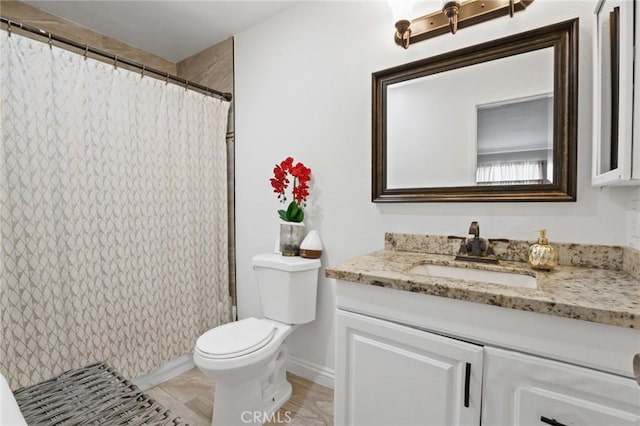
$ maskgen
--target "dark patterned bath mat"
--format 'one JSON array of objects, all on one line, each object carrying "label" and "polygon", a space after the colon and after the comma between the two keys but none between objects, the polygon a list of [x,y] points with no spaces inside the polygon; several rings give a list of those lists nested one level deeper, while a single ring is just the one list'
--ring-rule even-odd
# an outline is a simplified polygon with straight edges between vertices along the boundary
[{"label": "dark patterned bath mat", "polygon": [[50,380],[16,390],[14,395],[26,420],[29,425],[65,426],[80,425],[98,425],[102,426],[113,425],[187,425],[143,392],[135,385],[104,363],[96,363],[83,368],[68,371]]}]

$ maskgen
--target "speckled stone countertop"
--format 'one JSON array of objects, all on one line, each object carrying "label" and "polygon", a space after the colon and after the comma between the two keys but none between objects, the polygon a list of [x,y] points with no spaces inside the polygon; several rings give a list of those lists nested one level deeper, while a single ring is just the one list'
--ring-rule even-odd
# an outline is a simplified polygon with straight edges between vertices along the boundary
[{"label": "speckled stone countertop", "polygon": [[[624,327],[640,328],[640,281],[622,266],[623,249],[615,252],[620,258],[620,262],[609,269],[569,265],[561,265],[549,272],[531,270],[527,264],[519,261],[501,260],[499,265],[481,264],[454,260],[454,255],[399,250],[388,245],[386,249],[366,255],[326,268],[325,273],[328,278],[474,302]],[[456,279],[426,276],[407,272],[413,268],[425,264],[431,264],[516,273],[535,276],[538,284],[537,289],[521,288]],[[640,253],[632,249],[624,258],[631,257],[635,261]],[[394,234],[388,234],[385,241],[389,242],[389,236]]]}]

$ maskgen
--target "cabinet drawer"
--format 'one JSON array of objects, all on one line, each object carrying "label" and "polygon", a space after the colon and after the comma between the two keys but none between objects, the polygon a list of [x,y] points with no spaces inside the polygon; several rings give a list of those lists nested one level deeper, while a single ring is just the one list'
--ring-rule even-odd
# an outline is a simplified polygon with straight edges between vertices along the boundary
[{"label": "cabinet drawer", "polygon": [[615,426],[640,426],[640,387],[634,380],[541,358],[485,346],[483,396],[483,425],[515,425],[526,426],[530,425]]}]

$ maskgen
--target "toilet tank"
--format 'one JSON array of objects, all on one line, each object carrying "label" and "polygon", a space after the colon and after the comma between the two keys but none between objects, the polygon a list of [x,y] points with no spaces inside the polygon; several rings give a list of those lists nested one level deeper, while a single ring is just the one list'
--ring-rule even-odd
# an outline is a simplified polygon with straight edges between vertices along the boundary
[{"label": "toilet tank", "polygon": [[321,264],[319,259],[308,259],[300,257],[288,257],[273,253],[267,253],[254,256],[252,260],[253,267],[257,282],[263,313],[266,318],[289,324],[301,324],[313,321],[316,315],[316,307],[318,272]]}]

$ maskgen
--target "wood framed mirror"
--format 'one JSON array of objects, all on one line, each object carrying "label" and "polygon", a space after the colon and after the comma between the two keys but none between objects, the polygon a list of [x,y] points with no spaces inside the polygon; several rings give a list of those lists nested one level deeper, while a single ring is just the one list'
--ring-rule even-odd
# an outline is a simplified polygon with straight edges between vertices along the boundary
[{"label": "wood framed mirror", "polygon": [[372,202],[576,201],[577,145],[578,23],[578,18],[376,72],[372,76]]}]

